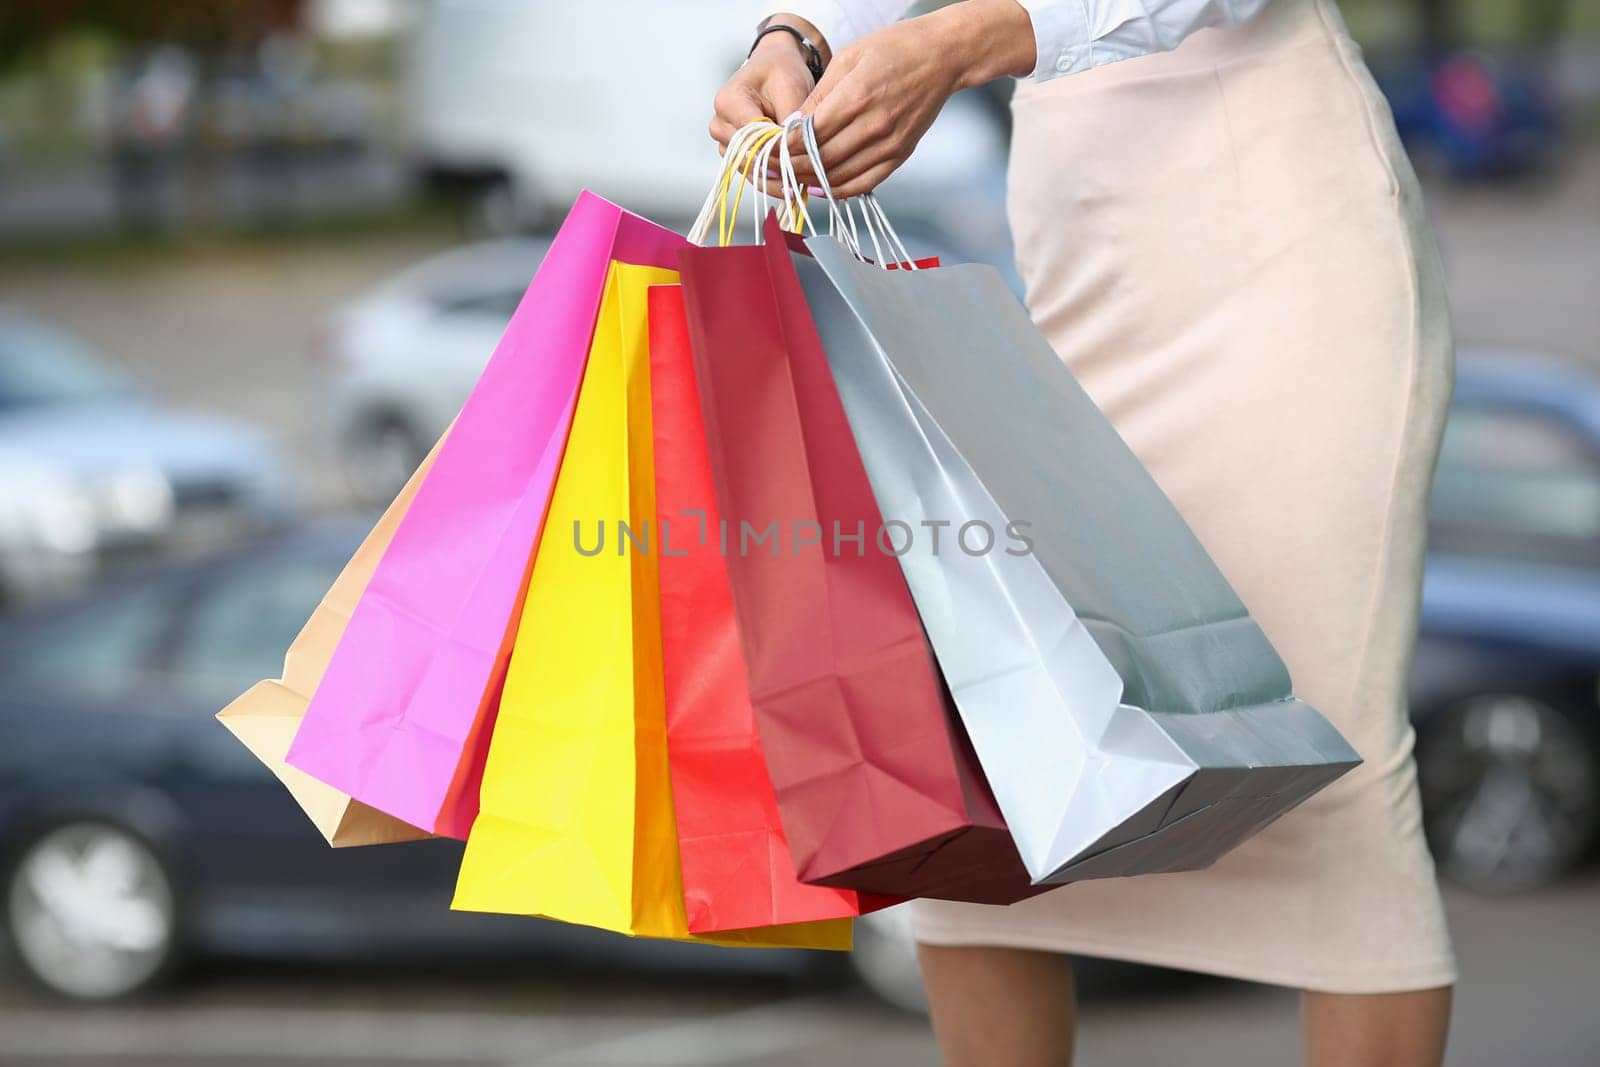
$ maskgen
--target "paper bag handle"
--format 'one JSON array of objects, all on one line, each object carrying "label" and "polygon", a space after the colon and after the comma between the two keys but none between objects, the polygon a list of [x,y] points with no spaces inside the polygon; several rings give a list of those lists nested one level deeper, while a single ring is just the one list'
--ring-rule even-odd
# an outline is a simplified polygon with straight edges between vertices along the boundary
[{"label": "paper bag handle", "polygon": [[[803,233],[808,227],[815,233],[807,208],[807,190],[801,185],[794,170],[789,135],[798,128],[803,149],[810,160],[828,211],[828,235],[842,242],[856,258],[888,268],[895,260],[910,270],[919,268],[872,192],[840,201],[834,194],[823,167],[812,116],[797,113],[779,124],[763,118],[741,127],[730,140],[715,183],[687,237],[694,244],[705,244],[713,217],[719,221],[719,245],[724,246],[731,242],[745,185],[756,176],[755,243],[762,243],[761,224],[769,199],[764,178],[772,172],[772,152],[777,151],[781,209],[780,223],[793,233]],[[869,258],[861,241],[863,230],[873,253]],[[861,226],[857,227],[856,206],[860,204]]]},{"label": "paper bag handle", "polygon": [[[731,138],[712,188],[687,236],[692,244],[706,244],[713,219],[718,223],[718,246],[731,244],[746,185],[755,177],[754,221],[755,241],[761,242],[760,229],[770,199],[764,179],[772,170],[772,155],[792,127],[761,119],[744,126]],[[810,223],[805,207],[805,193],[794,180],[781,180],[781,224],[791,232],[802,233]]]}]

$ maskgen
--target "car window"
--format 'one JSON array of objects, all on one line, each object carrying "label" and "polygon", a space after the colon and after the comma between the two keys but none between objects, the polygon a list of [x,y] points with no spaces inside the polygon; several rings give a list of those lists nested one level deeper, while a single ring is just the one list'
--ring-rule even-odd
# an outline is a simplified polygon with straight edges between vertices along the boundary
[{"label": "car window", "polygon": [[509,321],[524,294],[522,289],[435,298],[435,310],[442,315],[468,314],[493,317],[501,321]]},{"label": "car window", "polygon": [[1463,406],[1453,412],[1447,424],[1430,505],[1435,544],[1459,548],[1470,542],[1480,553],[1509,557],[1600,564],[1600,462],[1588,441],[1571,427],[1553,417],[1531,411]]},{"label": "car window", "polygon": [[0,684],[38,691],[108,696],[135,690],[149,674],[160,640],[172,616],[179,591],[170,585],[146,585],[134,587],[95,600],[92,604],[19,625],[15,631],[0,637]]},{"label": "car window", "polygon": [[0,412],[47,405],[103,400],[127,395],[134,390],[132,381],[102,362],[86,347],[64,332],[41,326],[11,324],[0,326]]},{"label": "car window", "polygon": [[198,698],[221,706],[258,680],[280,676],[286,651],[337,576],[340,563],[317,558],[279,558],[251,563],[219,576],[199,593],[182,628],[170,662],[173,683]]}]

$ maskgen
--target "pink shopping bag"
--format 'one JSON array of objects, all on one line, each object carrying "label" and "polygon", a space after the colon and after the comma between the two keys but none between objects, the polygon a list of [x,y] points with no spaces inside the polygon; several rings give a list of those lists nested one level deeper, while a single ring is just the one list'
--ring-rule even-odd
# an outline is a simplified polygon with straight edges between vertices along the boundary
[{"label": "pink shopping bag", "polygon": [[478,787],[526,581],[564,447],[610,261],[670,267],[685,239],[585,191],[573,206],[357,605],[287,755],[288,763],[378,810],[438,834],[464,839],[478,810]]}]

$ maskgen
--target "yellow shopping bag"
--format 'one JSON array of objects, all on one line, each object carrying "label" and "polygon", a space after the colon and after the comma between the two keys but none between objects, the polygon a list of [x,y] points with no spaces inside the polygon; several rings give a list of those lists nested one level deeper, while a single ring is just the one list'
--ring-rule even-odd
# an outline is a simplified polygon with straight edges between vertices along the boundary
[{"label": "yellow shopping bag", "polygon": [[851,941],[848,918],[695,936],[687,928],[667,756],[659,620],[647,321],[647,287],[678,281],[673,270],[612,263],[565,452],[536,555],[483,777],[479,813],[470,832],[452,907],[461,910],[537,915],[636,935],[731,944],[848,949]]}]

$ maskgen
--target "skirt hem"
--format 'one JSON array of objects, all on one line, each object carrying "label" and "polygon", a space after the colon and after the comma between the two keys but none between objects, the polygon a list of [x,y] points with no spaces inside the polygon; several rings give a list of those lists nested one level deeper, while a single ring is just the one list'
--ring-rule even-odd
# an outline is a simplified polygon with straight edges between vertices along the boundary
[{"label": "skirt hem", "polygon": [[942,947],[994,947],[1023,949],[1104,958],[1322,993],[1365,995],[1407,992],[1453,986],[1458,978],[1453,958],[1438,958],[1404,967],[1380,967],[1333,971],[1301,971],[1289,965],[1274,966],[1259,959],[1225,959],[1166,946],[1103,942],[1059,929],[981,929],[966,925],[945,928],[919,923],[913,928],[917,943]]}]

